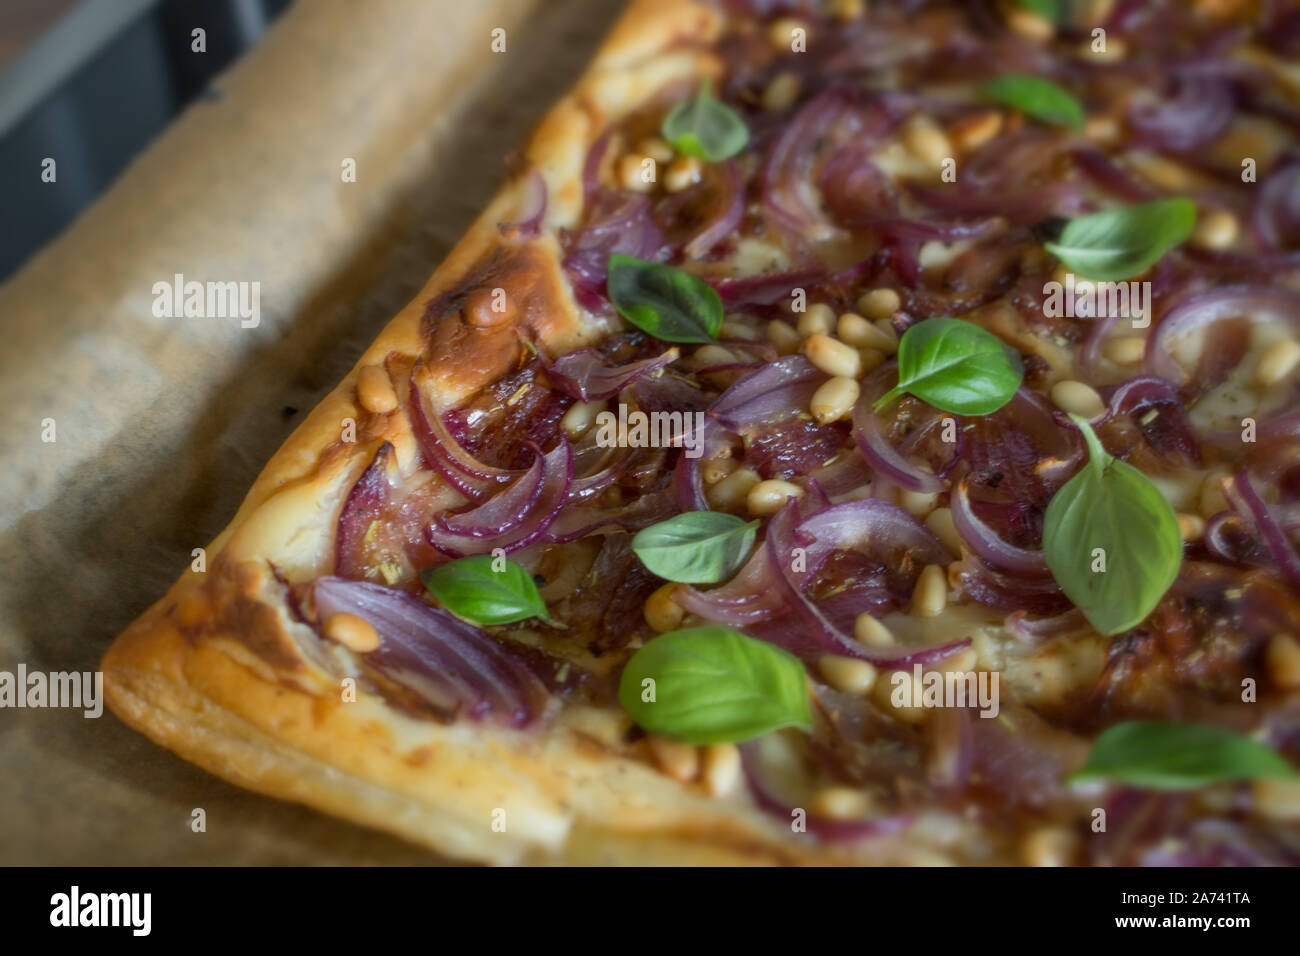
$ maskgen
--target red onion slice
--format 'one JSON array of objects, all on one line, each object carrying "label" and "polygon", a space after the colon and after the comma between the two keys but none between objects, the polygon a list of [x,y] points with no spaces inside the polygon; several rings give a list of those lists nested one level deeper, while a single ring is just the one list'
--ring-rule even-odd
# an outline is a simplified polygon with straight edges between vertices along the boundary
[{"label": "red onion slice", "polygon": [[587,401],[607,400],[635,381],[668,365],[677,359],[680,353],[679,348],[671,347],[658,356],[623,365],[610,365],[602,354],[591,347],[568,352],[551,362],[539,353],[539,359],[550,381],[562,392],[576,399]]},{"label": "red onion slice", "polygon": [[1293,162],[1271,172],[1261,187],[1252,212],[1251,224],[1256,240],[1266,251],[1274,253],[1300,245],[1300,162]]},{"label": "red onion slice", "polygon": [[1231,85],[1220,77],[1201,75],[1184,75],[1175,79],[1175,91],[1173,97],[1154,104],[1136,103],[1130,107],[1127,117],[1128,124],[1144,142],[1159,149],[1183,152],[1194,149],[1213,141],[1232,121],[1236,108]]},{"label": "red onion slice", "polygon": [[473,719],[489,719],[513,727],[524,727],[541,717],[549,697],[543,684],[529,668],[480,630],[442,610],[428,606],[410,594],[373,583],[352,581],[327,575],[312,584],[315,607],[322,622],[335,613],[346,612],[362,618],[374,627],[381,639],[379,648],[363,656],[365,664],[396,684],[418,694],[438,710],[451,716],[463,715]]},{"label": "red onion slice", "polygon": [[692,238],[684,244],[683,253],[687,258],[702,259],[717,245],[738,230],[744,218],[745,206],[745,182],[735,161],[728,161],[720,167],[721,185],[705,184],[715,192],[710,202],[712,213]]},{"label": "red onion slice", "polygon": [[[519,550],[540,539],[555,520],[567,499],[572,479],[573,454],[569,442],[563,437],[557,447],[533,463],[541,465],[540,490],[522,502],[523,495],[509,499],[515,509],[505,513],[494,507],[495,498],[480,507],[456,516],[439,516],[426,531],[427,541],[438,550],[454,557],[485,553],[501,548],[506,554]],[[471,531],[458,531],[449,525],[454,519],[460,527]],[[493,529],[491,521],[502,521],[501,525]]]},{"label": "red onion slice", "polygon": [[[859,820],[841,820],[817,816],[804,812],[807,831],[824,840],[835,841],[848,841],[895,834],[906,829],[914,820],[914,814],[902,814]],[[756,805],[765,812],[789,825],[797,808],[781,801],[763,779],[761,762],[753,741],[740,745],[742,767],[749,792]]]},{"label": "red onion slice", "polygon": [[511,528],[535,507],[544,487],[546,460],[537,446],[529,441],[528,446],[534,454],[533,462],[512,484],[479,506],[456,514],[443,515],[435,519],[441,528],[454,534],[478,538],[493,537]]},{"label": "red onion slice", "polygon": [[1188,376],[1173,357],[1171,347],[1173,340],[1192,331],[1222,320],[1245,316],[1286,321],[1300,328],[1300,294],[1284,288],[1259,285],[1235,285],[1217,288],[1191,297],[1179,303],[1167,312],[1148,339],[1144,359],[1144,371],[1180,384],[1187,382]]},{"label": "red onion slice", "polygon": [[739,431],[773,421],[782,420],[806,409],[813,394],[827,377],[817,369],[802,355],[790,355],[764,366],[741,379],[721,394],[708,411],[711,416],[732,431]]},{"label": "red onion slice", "polygon": [[713,418],[706,417],[700,439],[702,451],[699,457],[692,458],[683,453],[679,455],[674,468],[673,488],[682,511],[708,511],[710,507],[704,492],[703,480],[700,471],[701,464],[713,458],[731,439],[726,429]]},{"label": "red onion slice", "polygon": [[388,478],[388,463],[393,452],[392,443],[384,442],[369,465],[353,486],[341,510],[336,533],[335,552],[335,574],[345,578],[358,578],[364,574],[365,569],[359,562],[362,544],[372,522],[378,519],[389,503],[391,488]]},{"label": "red onion slice", "polygon": [[428,408],[413,373],[411,379],[409,409],[413,432],[427,464],[439,473],[453,487],[472,499],[478,500],[490,495],[498,486],[514,480],[521,473],[487,465],[478,461],[463,448],[448,431],[440,416]]},{"label": "red onion slice", "polygon": [[885,543],[890,532],[900,533],[924,546],[925,554],[937,560],[946,560],[946,553],[939,541],[900,507],[874,499],[867,499],[834,506],[806,520],[815,522],[811,528],[799,520],[798,502],[791,500],[769,523],[765,542],[769,563],[778,572],[771,576],[781,597],[803,625],[804,635],[790,635],[790,650],[802,656],[808,656],[808,644],[800,636],[815,645],[821,653],[833,653],[867,660],[879,666],[893,668],[929,663],[947,656],[970,643],[970,637],[927,648],[899,648],[889,651],[868,648],[840,632],[834,625],[800,589],[808,577],[791,569],[795,547],[811,552],[810,542],[823,548],[850,547],[870,541],[875,544]]},{"label": "red onion slice", "polygon": [[874,469],[890,481],[907,490],[918,492],[938,492],[944,489],[943,481],[936,475],[909,462],[886,440],[881,430],[878,417],[871,406],[892,387],[891,381],[895,380],[897,363],[891,362],[884,365],[865,380],[860,397],[852,413],[854,438],[863,456]]},{"label": "red onion slice", "polygon": [[1043,552],[1017,547],[1002,538],[975,514],[969,496],[969,477],[962,477],[950,497],[950,505],[954,524],[958,532],[975,553],[994,566],[1009,572],[1033,576],[1042,576],[1049,573]]},{"label": "red onion slice", "polygon": [[1288,538],[1285,531],[1272,514],[1267,504],[1256,490],[1247,472],[1243,470],[1224,483],[1225,495],[1238,511],[1253,521],[1265,545],[1285,578],[1295,587],[1300,588],[1300,554]]}]

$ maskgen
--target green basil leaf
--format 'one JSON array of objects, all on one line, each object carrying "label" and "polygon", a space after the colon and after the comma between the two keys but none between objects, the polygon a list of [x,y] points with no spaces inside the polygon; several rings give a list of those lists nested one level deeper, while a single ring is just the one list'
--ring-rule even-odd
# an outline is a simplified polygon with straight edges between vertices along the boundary
[{"label": "green basil leaf", "polygon": [[1286,759],[1265,744],[1220,727],[1159,721],[1130,721],[1111,726],[1095,740],[1084,766],[1069,778],[1071,782],[1103,779],[1145,788],[1168,790],[1190,789],[1220,782],[1267,777],[1298,778],[1300,774]]},{"label": "green basil leaf", "polygon": [[749,134],[743,119],[732,109],[711,95],[710,82],[706,80],[692,100],[677,105],[664,119],[661,128],[662,137],[680,153],[713,162],[723,161],[741,152],[748,143]]},{"label": "green basil leaf", "polygon": [[1087,279],[1107,281],[1123,280],[1141,273],[1190,236],[1195,226],[1197,214],[1195,202],[1186,198],[1169,198],[1141,204],[1115,207],[1068,221],[1057,241],[1044,244],[1046,249],[1077,274]]},{"label": "green basil leaf", "polygon": [[1065,0],[1018,0],[1019,6],[1055,23],[1059,23],[1064,19],[1065,9]]},{"label": "green basil leaf", "polygon": [[1069,127],[1077,130],[1083,128],[1086,118],[1085,111],[1079,100],[1066,90],[1054,83],[1036,76],[1024,74],[1004,74],[984,83],[980,88],[983,95],[1042,122]]},{"label": "green basil leaf", "polygon": [[[549,622],[549,614],[532,578],[524,568],[512,561],[487,555],[476,555],[458,559],[430,569],[422,576],[425,586],[446,610],[465,620],[481,625],[500,625],[537,617]],[[502,569],[494,571],[494,565]]]},{"label": "green basil leaf", "polygon": [[785,650],[722,626],[703,626],[666,633],[650,640],[632,656],[625,668],[619,686],[619,701],[640,727],[652,733],[698,745],[743,741],[789,725],[809,730],[812,724],[807,678],[802,662]]},{"label": "green basil leaf", "polygon": [[750,553],[760,521],[756,520],[749,522],[730,514],[708,511],[698,511],[681,514],[639,531],[632,540],[632,548],[648,569],[657,575],[671,581],[695,584],[719,582],[732,576]]},{"label": "green basil leaf", "polygon": [[981,415],[991,413],[1006,404],[1020,386],[1024,372],[1021,358],[992,334],[969,322],[947,317],[934,317],[918,323],[907,329],[900,341],[898,350],[899,384],[875,402],[874,409],[878,411],[904,392],[909,393],[942,410],[965,415]]},{"label": "green basil leaf", "polygon": [[704,280],[671,266],[648,262],[621,254],[612,254],[608,262],[607,288],[611,300],[620,314],[634,325],[660,340],[681,343],[706,343],[715,341],[722,325],[724,313],[719,294]]},{"label": "green basil leaf", "polygon": [[1090,461],[1053,496],[1045,512],[1043,541],[1046,563],[1057,583],[1100,634],[1109,636],[1133,628],[1148,616],[1176,578],[1184,550],[1174,510],[1154,483],[1137,469],[1108,455],[1085,418],[1071,415],[1086,439]]}]

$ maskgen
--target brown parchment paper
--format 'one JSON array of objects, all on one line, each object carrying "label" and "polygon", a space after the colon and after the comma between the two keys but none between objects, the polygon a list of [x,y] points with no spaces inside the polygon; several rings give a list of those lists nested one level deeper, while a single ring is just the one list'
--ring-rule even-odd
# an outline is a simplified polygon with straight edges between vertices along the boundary
[{"label": "brown parchment paper", "polygon": [[[262,464],[426,278],[504,178],[503,158],[579,73],[619,11],[620,0],[298,0],[258,46],[176,121],[79,220],[0,290],[0,670],[91,671],[114,636],[149,605],[227,523]],[[60,709],[0,709],[0,864],[291,864],[437,862],[430,854],[389,837],[234,788],[169,754],[105,713],[98,720]],[[153,285],[178,273],[187,280],[260,282],[261,320],[245,329],[237,318],[159,318],[152,315]],[[505,29],[506,52],[491,52],[491,30]],[[356,183],[341,182],[343,159],[356,160]],[[81,156],[54,157],[69,179]],[[33,157],[30,188],[58,189],[39,182],[40,159]],[[190,829],[195,807],[206,813],[206,833]],[[53,419],[55,442],[42,441],[46,420]]]}]

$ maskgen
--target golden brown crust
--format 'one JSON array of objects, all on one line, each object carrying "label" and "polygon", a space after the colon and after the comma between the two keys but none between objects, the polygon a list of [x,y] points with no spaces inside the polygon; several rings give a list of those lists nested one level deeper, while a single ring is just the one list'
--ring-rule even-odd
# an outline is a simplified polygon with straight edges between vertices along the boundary
[{"label": "golden brown crust", "polygon": [[[416,297],[382,331],[349,374],[282,446],[259,476],[229,527],[208,547],[208,571],[187,573],[113,644],[103,662],[108,704],[123,720],[184,757],[239,785],[386,830],[454,857],[488,862],[673,863],[782,863],[836,859],[833,850],[794,846],[758,809],[709,798],[699,786],[684,786],[568,727],[528,734],[463,723],[449,726],[408,718],[364,690],[345,703],[345,689],[306,649],[317,639],[289,608],[283,580],[303,582],[331,570],[336,522],[344,495],[384,439],[393,442],[397,467],[408,475],[417,467],[417,450],[403,412],[366,411],[356,399],[357,376],[368,365],[390,370],[399,397],[416,356],[432,354],[422,384],[437,403],[452,404],[503,374],[519,354],[521,332],[559,352],[595,339],[607,330],[576,309],[560,266],[555,230],[574,224],[582,209],[582,161],[600,131],[671,81],[714,73],[718,65],[699,45],[719,32],[719,15],[691,0],[634,0],[577,86],[543,120],[525,149],[525,164],[545,176],[550,197],[541,238],[520,243],[503,238],[497,224],[509,221],[524,200],[522,180],[506,184]],[[512,303],[506,320],[496,324],[474,297],[499,286]],[[901,849],[881,847],[879,860],[897,859]],[[356,441],[342,440],[348,421],[355,423]]]}]

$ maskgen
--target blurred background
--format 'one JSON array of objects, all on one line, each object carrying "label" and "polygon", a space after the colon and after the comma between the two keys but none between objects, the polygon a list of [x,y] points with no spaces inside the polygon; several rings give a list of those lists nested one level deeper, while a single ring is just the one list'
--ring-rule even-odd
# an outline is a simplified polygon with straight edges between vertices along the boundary
[{"label": "blurred background", "polygon": [[[189,101],[209,93],[209,81],[255,43],[291,0],[5,0],[0,5],[0,182],[2,186],[4,230],[0,230],[0,283],[18,269],[39,247],[59,233]],[[43,189],[32,168],[44,157],[74,155],[85,161],[58,165],[60,190]],[[195,55],[193,30],[203,29],[204,55]]]}]

